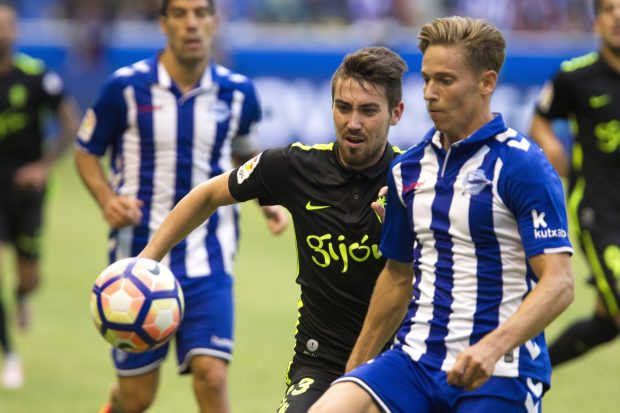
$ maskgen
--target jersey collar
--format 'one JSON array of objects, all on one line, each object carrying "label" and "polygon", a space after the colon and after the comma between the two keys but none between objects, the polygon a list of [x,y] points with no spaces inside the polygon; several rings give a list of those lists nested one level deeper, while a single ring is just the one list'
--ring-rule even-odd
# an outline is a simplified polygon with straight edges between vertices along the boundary
[{"label": "jersey collar", "polygon": [[[453,144],[452,147],[457,147],[474,144],[488,140],[498,134],[505,132],[507,129],[503,117],[500,113],[493,113],[493,119],[476,131],[464,139]],[[443,148],[440,137],[440,132],[433,128],[426,136],[437,149],[443,150]]]},{"label": "jersey collar", "polygon": [[386,171],[394,157],[394,151],[392,145],[388,142],[385,150],[380,160],[374,165],[367,169],[360,171],[358,171],[347,168],[341,164],[338,154],[338,144],[335,142],[332,149],[333,159],[334,162],[343,176],[348,179],[349,178],[356,175],[362,175],[372,179],[377,177]]},{"label": "jersey collar", "polygon": [[601,52],[598,52],[598,59],[596,63],[596,64],[600,65],[601,70],[608,72],[611,75],[615,77],[620,77],[620,73],[613,68],[606,60]]},{"label": "jersey collar", "polygon": [[[150,75],[150,79],[151,83],[160,85],[163,88],[171,90],[176,90],[178,89],[174,83],[170,75],[165,68],[159,57],[163,51],[161,51],[147,63],[151,66]],[[214,64],[211,60],[205,69],[201,78],[196,87],[186,94],[198,94],[210,90],[214,84],[213,80],[214,76]]]}]

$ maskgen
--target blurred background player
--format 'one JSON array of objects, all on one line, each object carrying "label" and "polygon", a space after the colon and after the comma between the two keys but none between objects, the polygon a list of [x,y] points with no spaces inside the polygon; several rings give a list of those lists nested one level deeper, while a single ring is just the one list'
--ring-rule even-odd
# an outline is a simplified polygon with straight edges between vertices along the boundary
[{"label": "blurred background player", "polygon": [[[311,409],[311,413],[432,412],[540,412],[542,396],[550,384],[551,371],[542,330],[570,304],[573,296],[567,221],[561,181],[539,148],[505,124],[502,115],[491,111],[490,103],[505,56],[505,38],[497,28],[482,20],[456,16],[434,20],[421,28],[418,45],[423,54],[421,71],[424,82],[424,100],[434,125],[421,142],[397,158],[390,166],[385,221],[381,239],[381,251],[388,261],[377,281],[364,325],[347,365],[348,374],[337,380]],[[392,349],[378,355],[385,341],[398,328]]]},{"label": "blurred background player", "polygon": [[[256,154],[258,146],[254,125],[260,120],[261,112],[253,84],[246,77],[232,72],[211,60],[211,45],[219,23],[213,0],[163,0],[160,11],[160,26],[167,39],[166,48],[155,57],[118,70],[104,87],[98,99],[86,115],[78,134],[78,146],[75,153],[78,171],[110,226],[110,262],[138,254],[174,205],[196,185],[233,167],[233,160],[243,162]],[[201,412],[225,413],[230,411],[227,393],[227,365],[233,350],[233,327],[232,266],[237,244],[237,208],[230,207],[219,210],[167,256],[165,262],[180,280],[185,296],[186,310],[182,325],[175,338],[180,374],[192,373],[194,390]],[[169,344],[149,352],[133,355],[116,349],[112,352],[119,380],[112,390],[111,399],[101,412],[133,413],[146,410],[154,399],[158,385],[160,366],[168,353]],[[278,208],[266,209],[273,232],[281,231],[287,222]],[[106,181],[100,159],[110,148],[111,180]]]},{"label": "blurred background player", "polygon": [[385,262],[377,250],[382,221],[371,207],[385,181],[389,164],[399,152],[386,141],[390,127],[398,123],[404,110],[402,99],[402,78],[407,66],[400,56],[385,47],[370,47],[347,55],[332,77],[332,112],[336,138],[334,143],[309,146],[298,143],[267,150],[232,172],[221,175],[196,188],[176,206],[140,255],[159,260],[176,244],[221,206],[257,198],[263,205],[281,205],[288,209],[294,221],[298,261],[297,281],[301,290],[294,357],[287,373],[287,391],[278,409],[278,413],[304,413],[344,370],[346,361],[359,333],[377,277]]},{"label": "blurred background player", "polygon": [[[568,204],[580,243],[591,272],[591,280],[598,292],[594,314],[589,318],[575,322],[556,339],[549,348],[552,365],[556,365],[580,356],[596,346],[615,339],[620,329],[620,81],[620,0],[594,0],[595,19],[594,28],[600,39],[600,50],[565,62],[552,81],[546,84],[537,104],[537,110],[531,125],[531,134],[541,146],[560,175],[568,178]],[[555,135],[552,122],[558,118],[570,119],[573,123],[574,139],[571,166],[560,139]]]},{"label": "blurred background player", "polygon": [[[40,278],[40,241],[45,191],[50,169],[71,144],[78,124],[78,115],[75,104],[66,96],[61,78],[55,72],[47,71],[43,63],[28,56],[14,52],[14,43],[18,34],[16,9],[10,2],[0,2],[0,255],[7,245],[11,245],[16,253],[16,263],[18,279],[16,293],[18,323],[21,328],[26,328],[31,320],[26,300],[28,295],[38,286]],[[1,379],[3,387],[16,388],[22,386],[23,374],[20,361],[12,347],[9,336],[9,321],[0,295],[0,343],[4,356],[4,366]],[[45,139],[45,111],[51,111],[58,122],[59,131],[57,136]],[[0,257],[0,273],[2,268],[2,257]]]}]

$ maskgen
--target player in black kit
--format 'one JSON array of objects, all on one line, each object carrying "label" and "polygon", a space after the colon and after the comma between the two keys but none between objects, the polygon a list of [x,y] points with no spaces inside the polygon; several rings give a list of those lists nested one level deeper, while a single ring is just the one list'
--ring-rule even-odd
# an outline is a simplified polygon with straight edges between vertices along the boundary
[{"label": "player in black kit", "polygon": [[[39,244],[45,186],[49,169],[66,149],[71,146],[78,120],[77,112],[73,103],[64,93],[62,80],[57,74],[46,70],[42,62],[22,54],[14,53],[13,46],[17,33],[17,18],[15,8],[7,2],[0,2],[0,255],[5,245],[12,245],[17,255],[17,271],[19,278],[17,285],[16,297],[20,327],[26,327],[28,323],[28,313],[25,298],[39,283]],[[16,388],[21,386],[23,379],[20,362],[10,344],[4,306],[0,300],[0,348],[3,352],[4,362],[1,383],[5,388]],[[41,117],[45,110],[51,110],[59,121],[60,131],[58,137],[44,142]]]},{"label": "player in black kit", "polygon": [[[620,330],[620,89],[620,0],[596,0],[594,4],[595,10],[595,28],[601,39],[600,51],[564,62],[554,79],[545,86],[537,104],[537,110],[532,123],[531,135],[536,139],[560,174],[569,178],[569,190],[568,207],[592,275],[591,280],[598,290],[598,298],[594,315],[569,327],[549,348],[552,365],[556,365],[580,356],[596,346],[614,340]],[[560,142],[553,132],[552,121],[556,118],[571,118],[576,134],[574,139],[572,163],[570,167]]]},{"label": "player in black kit", "polygon": [[287,392],[278,409],[279,413],[306,412],[335,378],[344,373],[345,364],[361,328],[376,279],[385,263],[378,250],[381,227],[380,216],[371,207],[385,183],[389,165],[399,151],[387,142],[389,127],[398,123],[403,113],[402,90],[402,77],[408,66],[399,56],[385,47],[369,47],[347,55],[332,77],[332,112],[337,137],[334,143],[307,146],[300,143],[265,151],[237,169],[198,186],[177,205],[140,255],[159,260],[178,242],[199,225],[219,206],[257,198],[262,205],[281,205],[288,209],[294,220],[299,263],[297,281],[301,288],[295,353],[287,375]]}]

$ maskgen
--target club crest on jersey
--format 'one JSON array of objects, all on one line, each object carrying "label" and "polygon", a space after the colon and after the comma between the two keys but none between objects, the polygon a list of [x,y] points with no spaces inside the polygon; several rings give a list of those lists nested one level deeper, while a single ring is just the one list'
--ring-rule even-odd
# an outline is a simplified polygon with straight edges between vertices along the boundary
[{"label": "club crest on jersey", "polygon": [[242,183],[247,179],[248,179],[258,164],[262,153],[257,155],[238,168],[237,173],[237,179],[238,185]]},{"label": "club crest on jersey", "polygon": [[462,195],[469,194],[474,195],[478,195],[487,185],[492,185],[492,181],[487,178],[483,170],[479,169],[475,169],[477,170],[467,172],[463,179],[462,183],[463,187]]}]

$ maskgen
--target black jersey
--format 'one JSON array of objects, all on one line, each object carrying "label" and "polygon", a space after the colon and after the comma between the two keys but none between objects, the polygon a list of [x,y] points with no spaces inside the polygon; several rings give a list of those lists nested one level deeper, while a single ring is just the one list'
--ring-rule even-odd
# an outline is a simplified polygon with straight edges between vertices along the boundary
[{"label": "black jersey", "polygon": [[57,110],[63,98],[63,83],[59,76],[53,72],[46,71],[42,62],[19,53],[13,59],[13,66],[11,72],[0,76],[0,188],[7,188],[15,170],[25,164],[41,159],[43,152],[43,137],[41,117],[46,109]]},{"label": "black jersey", "polygon": [[569,182],[569,189],[571,193],[571,204],[579,206],[581,221],[593,220],[594,214],[599,224],[620,224],[620,74],[612,69],[596,51],[587,55],[564,62],[552,82],[546,85],[537,104],[537,112],[548,119],[559,118],[571,119],[574,133],[573,165]]},{"label": "black jersey", "polygon": [[296,143],[286,147],[267,150],[231,173],[229,180],[230,193],[239,201],[257,198],[262,205],[282,205],[288,209],[293,218],[298,256],[297,282],[302,286],[295,348],[296,358],[304,358],[305,362],[341,374],[362,326],[376,279],[386,263],[378,248],[382,223],[369,205],[376,200],[380,188],[385,185],[389,166],[395,155],[394,149],[389,145],[380,161],[374,166],[362,172],[351,171],[342,166],[338,160],[337,147],[334,143],[309,146]]}]

